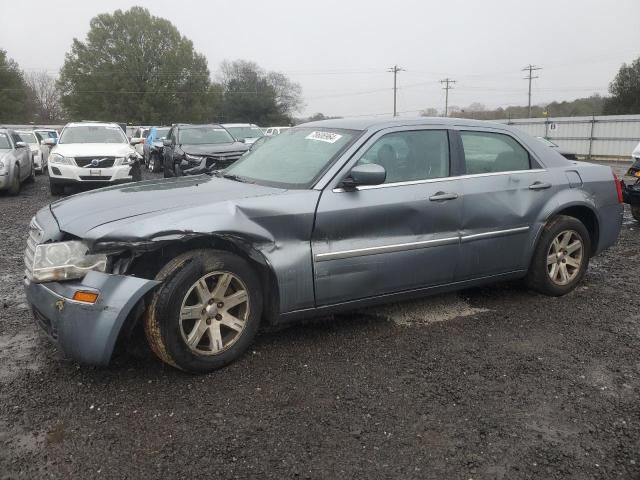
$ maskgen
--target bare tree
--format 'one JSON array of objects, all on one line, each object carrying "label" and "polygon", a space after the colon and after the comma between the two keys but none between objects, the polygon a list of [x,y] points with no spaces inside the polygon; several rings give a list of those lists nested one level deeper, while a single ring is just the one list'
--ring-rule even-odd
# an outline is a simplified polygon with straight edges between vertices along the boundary
[{"label": "bare tree", "polygon": [[55,79],[49,75],[44,71],[39,72],[33,72],[25,74],[25,80],[33,98],[37,119],[41,121],[49,121],[60,120],[63,115],[61,100]]}]

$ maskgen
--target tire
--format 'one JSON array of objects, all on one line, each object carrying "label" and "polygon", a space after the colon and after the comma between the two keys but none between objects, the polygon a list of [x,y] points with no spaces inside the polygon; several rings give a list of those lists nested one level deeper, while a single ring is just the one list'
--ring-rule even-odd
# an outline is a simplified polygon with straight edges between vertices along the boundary
[{"label": "tire", "polygon": [[25,183],[33,183],[35,180],[36,173],[35,168],[35,164],[33,159],[32,157],[31,168],[30,176],[25,179]]},{"label": "tire", "polygon": [[149,158],[149,161],[148,168],[152,173],[156,173],[160,171],[160,169],[161,163],[160,163],[157,155],[155,154],[151,154]]},{"label": "tire", "polygon": [[632,205],[631,208],[631,212],[633,217],[636,221],[640,222],[640,205]]},{"label": "tire", "polygon": [[51,195],[54,195],[58,196],[63,195],[64,191],[64,186],[63,184],[55,183],[50,180],[49,185],[49,187]]},{"label": "tire", "polygon": [[19,165],[16,165],[13,171],[13,176],[11,185],[8,190],[9,195],[10,195],[14,196],[19,194],[20,188],[21,187],[20,180],[20,169]]},{"label": "tire", "polygon": [[549,296],[562,296],[572,291],[582,279],[587,271],[591,249],[591,241],[589,233],[584,224],[574,217],[559,215],[550,220],[545,226],[534,252],[529,271],[526,277],[525,282],[529,288]]},{"label": "tire", "polygon": [[[144,329],[147,340],[153,352],[164,362],[179,369],[193,373],[207,373],[223,367],[238,358],[249,346],[257,333],[262,312],[262,295],[258,276],[246,261],[238,256],[227,252],[214,250],[194,250],[178,256],[165,265],[155,278],[163,282],[153,294],[151,301],[144,315]],[[216,292],[222,278],[228,280],[224,293]],[[233,300],[228,300],[232,295],[236,295]],[[191,346],[186,343],[190,338]],[[233,302],[235,306],[228,307]]]},{"label": "tire", "polygon": [[163,161],[163,166],[164,178],[169,178],[174,177],[176,176],[174,170],[173,166],[173,162],[164,158]]}]

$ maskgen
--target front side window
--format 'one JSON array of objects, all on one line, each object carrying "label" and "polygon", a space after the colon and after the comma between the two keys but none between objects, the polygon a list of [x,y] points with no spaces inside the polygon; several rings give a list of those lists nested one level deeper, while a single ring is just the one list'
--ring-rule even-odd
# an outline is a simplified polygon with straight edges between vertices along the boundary
[{"label": "front side window", "polygon": [[488,132],[462,131],[460,133],[464,150],[466,173],[473,174],[528,170],[530,166],[530,160],[528,152],[514,139],[508,135]]},{"label": "front side window", "polygon": [[449,145],[447,132],[443,130],[418,130],[389,133],[383,136],[372,145],[358,162],[358,164],[373,163],[383,166],[387,173],[385,183],[392,183],[440,178],[449,176]]},{"label": "front side window", "polygon": [[308,188],[357,137],[360,132],[351,130],[331,129],[297,128],[275,136],[259,148],[252,150],[225,171],[225,175],[236,176],[247,181],[288,188]]},{"label": "front side window", "polygon": [[59,144],[92,143],[128,143],[127,139],[120,127],[114,126],[83,125],[79,126],[68,127],[64,129],[60,137]]},{"label": "front side window", "polygon": [[181,144],[195,145],[200,144],[214,144],[233,143],[234,140],[226,129],[213,127],[191,127],[191,128],[180,129],[178,142]]}]

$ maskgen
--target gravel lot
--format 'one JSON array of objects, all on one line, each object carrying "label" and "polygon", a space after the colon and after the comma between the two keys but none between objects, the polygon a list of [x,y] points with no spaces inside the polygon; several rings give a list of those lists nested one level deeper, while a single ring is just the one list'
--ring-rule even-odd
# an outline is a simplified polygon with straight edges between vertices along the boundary
[{"label": "gravel lot", "polygon": [[627,213],[619,244],[593,260],[584,284],[565,298],[547,298],[527,291],[517,284],[505,284],[376,309],[260,335],[251,352],[226,369],[207,376],[187,376],[153,359],[120,358],[110,369],[85,368],[63,359],[33,323],[22,292],[23,250],[30,217],[50,200],[46,177],[38,176],[35,184],[25,185],[19,197],[0,197],[2,255],[0,259],[0,478],[290,478],[543,479],[640,478],[640,320],[635,259],[640,249],[640,228]]}]

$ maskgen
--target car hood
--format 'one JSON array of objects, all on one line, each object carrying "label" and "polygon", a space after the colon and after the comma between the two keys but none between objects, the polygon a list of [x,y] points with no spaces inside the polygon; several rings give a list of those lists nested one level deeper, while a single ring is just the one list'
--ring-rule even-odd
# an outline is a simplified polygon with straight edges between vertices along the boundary
[{"label": "car hood", "polygon": [[248,150],[247,145],[241,142],[232,142],[234,143],[216,144],[197,144],[199,145],[182,144],[181,149],[186,153],[196,155],[202,155],[223,153],[232,152],[244,151]]},{"label": "car hood", "polygon": [[[166,231],[177,225],[169,218],[174,217],[183,219],[190,216],[189,210],[205,210],[211,213],[223,213],[233,206],[234,202],[249,197],[257,197],[285,192],[285,190],[234,181],[206,175],[200,175],[145,181],[122,186],[114,186],[74,195],[50,204],[50,209],[58,223],[60,230],[82,238],[97,238],[114,229],[104,226],[115,223],[135,223],[141,228],[141,222],[146,220],[158,231]],[[215,204],[226,204],[225,208]]]},{"label": "car hood", "polygon": [[55,153],[69,157],[102,156],[109,156],[120,157],[127,156],[134,152],[134,149],[128,144],[104,143],[85,143],[81,144],[57,144],[53,149],[51,153]]}]

